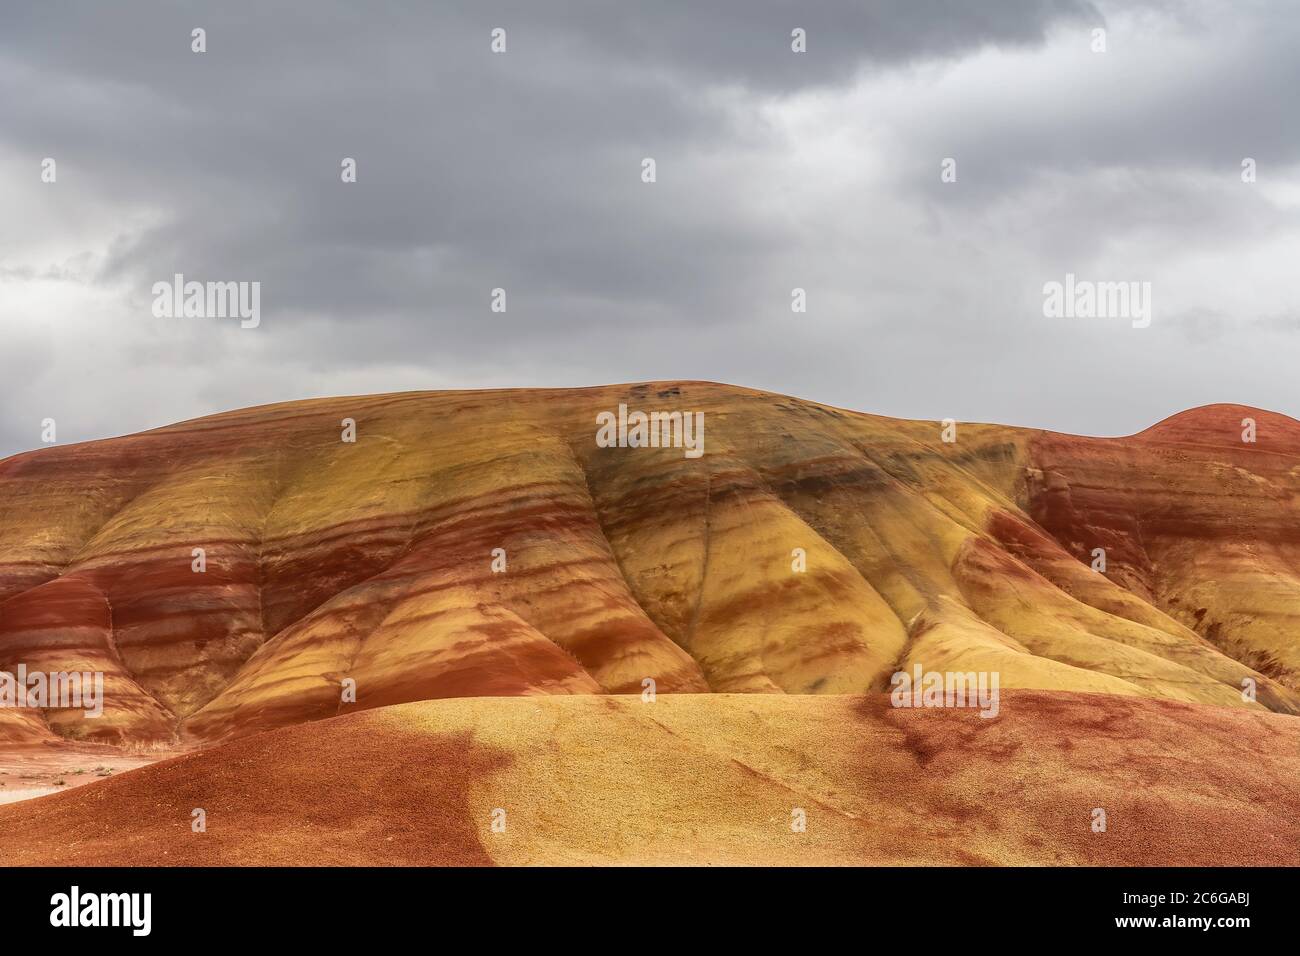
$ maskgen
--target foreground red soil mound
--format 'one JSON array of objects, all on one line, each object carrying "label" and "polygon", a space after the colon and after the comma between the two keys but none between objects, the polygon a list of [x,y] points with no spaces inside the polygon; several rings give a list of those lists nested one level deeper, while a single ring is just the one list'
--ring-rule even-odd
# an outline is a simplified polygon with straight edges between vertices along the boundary
[{"label": "foreground red soil mound", "polygon": [[[1268,713],[1134,697],[1024,691],[1003,693],[999,716],[987,720],[971,710],[894,709],[886,696],[662,695],[651,704],[627,695],[457,699],[386,707],[246,737],[63,793],[0,807],[0,836],[11,864],[731,864],[1300,864],[1300,720]],[[206,832],[192,832],[192,811],[206,812]],[[1105,832],[1093,829],[1099,811],[1105,812]]]}]

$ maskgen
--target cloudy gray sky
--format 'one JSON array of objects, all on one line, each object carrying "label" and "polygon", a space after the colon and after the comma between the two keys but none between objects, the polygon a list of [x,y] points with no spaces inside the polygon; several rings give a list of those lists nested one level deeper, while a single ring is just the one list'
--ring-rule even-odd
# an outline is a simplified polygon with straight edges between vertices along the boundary
[{"label": "cloudy gray sky", "polygon": [[[56,418],[60,443],[118,434],[231,408],[302,397],[429,388],[584,385],[671,377],[721,380],[895,416],[1007,422],[1095,434],[1127,434],[1187,406],[1230,400],[1300,415],[1300,123],[1300,5],[1290,2],[1098,3],[1044,0],[989,2],[566,2],[18,3],[0,12],[0,456],[40,445],[41,419]],[[189,279],[261,282],[261,327],[242,330],[234,319],[153,317],[151,285],[180,272]],[[1088,280],[1151,282],[1153,321],[1044,317],[1043,285],[1069,273]],[[340,182],[342,158],[357,159],[358,182]],[[807,289],[807,314],[790,311],[792,288]],[[507,289],[507,313],[489,310],[494,287]],[[207,53],[191,52],[192,28],[206,29]],[[656,159],[657,182],[641,182],[642,158]],[[941,161],[956,159],[957,182],[940,182]],[[506,53],[490,50],[492,28],[506,29]],[[791,51],[793,28],[807,30],[807,53]],[[1242,183],[1244,157],[1256,160],[1257,182]],[[44,158],[56,160],[57,182],[41,182]]]}]

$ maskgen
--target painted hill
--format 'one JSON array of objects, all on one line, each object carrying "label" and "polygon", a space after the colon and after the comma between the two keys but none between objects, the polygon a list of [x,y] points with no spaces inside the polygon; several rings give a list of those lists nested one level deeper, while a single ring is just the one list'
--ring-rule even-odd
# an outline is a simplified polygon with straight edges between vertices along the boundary
[{"label": "painted hill", "polygon": [[[1300,720],[1266,713],[1132,697],[1050,692],[1010,692],[995,721],[966,710],[892,709],[886,696],[674,695],[645,704],[639,696],[559,696],[431,701],[380,708],[239,739],[57,795],[0,807],[0,828],[10,865],[455,864],[803,864],[1294,865],[1300,862]],[[204,809],[206,832],[192,831],[193,810]]]},{"label": "painted hill", "polygon": [[[364,708],[444,697],[639,693],[647,678],[667,692],[859,694],[884,690],[895,669],[998,671],[1002,687],[1087,692],[1297,714],[1300,702],[1300,422],[1234,405],[1185,412],[1129,439],[1082,438],[999,426],[959,424],[947,443],[939,423],[885,419],[749,389],[681,381],[586,389],[438,392],[314,400],[237,411],[117,439],[29,452],[0,462],[0,669],[101,670],[107,678],[105,715],[0,710],[0,740],[212,741]],[[636,412],[704,412],[704,454],[691,458],[682,447],[599,447],[597,417],[623,405]],[[1255,442],[1242,441],[1243,418],[1256,420]],[[1095,548],[1105,549],[1106,573],[1091,570]],[[355,681],[356,704],[343,702],[344,682]],[[1257,701],[1243,697],[1243,680],[1257,687]]]}]

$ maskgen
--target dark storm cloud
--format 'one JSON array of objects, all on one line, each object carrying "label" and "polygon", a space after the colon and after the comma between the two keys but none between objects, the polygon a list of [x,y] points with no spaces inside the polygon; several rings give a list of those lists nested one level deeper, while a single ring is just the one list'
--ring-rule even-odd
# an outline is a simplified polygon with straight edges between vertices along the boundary
[{"label": "dark storm cloud", "polygon": [[[1213,196],[1189,205],[1206,169],[1234,174],[1244,142],[1272,169],[1295,162],[1300,138],[1284,119],[1286,90],[1295,87],[1294,16],[1254,7],[1230,19],[1176,15],[1168,26],[1179,60],[1133,63],[1123,25],[1089,3],[1003,2],[638,4],[524,2],[433,4],[28,4],[0,12],[0,155],[17,164],[59,159],[58,199],[32,180],[2,184],[22,201],[26,219],[0,225],[0,296],[29,273],[67,268],[61,257],[26,262],[12,250],[102,244],[85,259],[85,285],[113,291],[119,308],[103,317],[104,350],[29,327],[11,335],[0,452],[33,445],[32,417],[55,405],[77,438],[263,401],[386,387],[567,384],[673,376],[733,380],[872,410],[1026,420],[1023,393],[992,404],[985,376],[1023,377],[1071,332],[1026,327],[1015,311],[1051,273],[1103,253],[1118,237],[1150,229],[1149,252],[1189,233],[1202,244],[1293,227],[1294,215],[1275,204]],[[264,323],[255,335],[210,325],[165,325],[149,316],[150,284],[178,272],[195,279],[260,280]],[[801,97],[854,135],[880,128],[856,146],[890,172],[829,201],[816,195],[822,157],[798,169],[803,131],[788,127]],[[1032,58],[1061,30],[1085,47],[1091,27],[1111,29],[1111,60],[1061,66],[1072,82],[1046,94],[1008,69],[1005,87],[933,92],[947,71]],[[936,166],[948,154],[961,157],[961,190],[942,192]],[[788,311],[789,289],[806,284],[817,309],[795,320]],[[28,280],[21,321],[39,325],[61,317],[29,314],[40,290]],[[1076,416],[1102,431],[1116,416],[1104,403]],[[643,156],[657,159],[659,182],[648,188],[638,178]],[[510,298],[505,316],[488,312],[490,290],[502,286]],[[508,30],[508,54],[489,53],[489,30]],[[357,159],[359,183],[339,183],[341,158]],[[790,53],[791,28],[808,30],[808,54]],[[190,52],[190,29],[206,28],[208,53]],[[82,198],[99,204],[95,217],[75,218]],[[1102,67],[1136,78],[1127,90]]]},{"label": "dark storm cloud", "polygon": [[[405,307],[422,313],[435,298],[451,308],[478,307],[486,291],[478,276],[494,273],[519,289],[588,289],[596,296],[656,296],[673,287],[696,305],[719,306],[706,287],[718,270],[693,267],[726,249],[739,258],[780,240],[745,232],[728,195],[715,204],[682,184],[673,164],[690,147],[731,141],[728,116],[696,96],[703,81],[792,88],[848,78],[863,65],[958,53],[989,43],[1034,42],[1053,18],[1080,15],[1087,5],[1028,2],[991,7],[963,4],[664,4],[638,12],[620,4],[268,5],[235,8],[131,7],[28,8],[4,31],[4,56],[23,67],[8,129],[20,144],[64,157],[65,169],[83,169],[122,201],[164,202],[175,216],[107,266],[142,281],[181,269],[260,278],[283,305],[346,316]],[[654,204],[634,195],[638,163],[649,154],[666,167]],[[338,190],[338,162],[344,155],[358,159],[361,180],[351,193]],[[815,56],[789,55],[790,28],[801,24],[812,32]],[[487,55],[488,30],[500,24],[511,36],[508,56]],[[199,24],[208,31],[208,53],[191,54],[188,31]]]}]

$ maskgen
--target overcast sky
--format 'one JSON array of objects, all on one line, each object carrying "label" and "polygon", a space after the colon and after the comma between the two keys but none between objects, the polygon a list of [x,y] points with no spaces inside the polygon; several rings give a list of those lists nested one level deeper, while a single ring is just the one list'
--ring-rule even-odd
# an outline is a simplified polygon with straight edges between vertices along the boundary
[{"label": "overcast sky", "polygon": [[[1091,434],[1128,434],[1185,407],[1230,400],[1300,415],[1300,122],[1300,4],[1288,2],[1106,4],[1081,2],[614,2],[304,3],[5,3],[0,26],[0,455],[40,446],[42,418],[55,418],[60,443],[121,434],[231,408],[306,397],[415,389],[583,385],[674,378],[722,380],[886,415],[1030,425]],[[151,287],[178,272],[193,280],[261,282],[261,326],[248,330],[230,318],[155,318]],[[1152,323],[1141,329],[1125,318],[1045,318],[1043,286],[1070,273],[1083,280],[1151,282]],[[341,182],[342,158],[356,158],[357,183]],[[794,287],[806,289],[807,313],[790,311]],[[792,29],[806,29],[807,53],[791,51]],[[206,29],[206,53],[191,52],[193,28]],[[941,182],[943,159],[956,159],[957,182]],[[489,309],[495,287],[506,289],[506,313]],[[491,51],[493,28],[506,29],[506,53]],[[657,182],[642,182],[643,158],[655,159]],[[1243,158],[1256,160],[1257,181],[1242,182]],[[56,182],[42,182],[43,159],[56,160]]]}]

